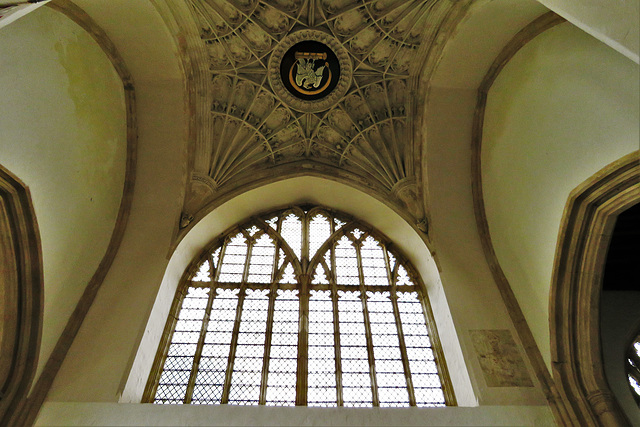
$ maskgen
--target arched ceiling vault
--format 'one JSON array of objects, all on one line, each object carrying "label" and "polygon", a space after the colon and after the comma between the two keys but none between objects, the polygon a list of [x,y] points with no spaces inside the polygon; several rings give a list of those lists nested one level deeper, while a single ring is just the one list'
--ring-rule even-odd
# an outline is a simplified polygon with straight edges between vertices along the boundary
[{"label": "arched ceiling vault", "polygon": [[[443,46],[471,1],[411,0],[186,0],[171,11],[181,28],[183,52],[194,71],[191,75],[191,106],[194,116],[188,175],[181,228],[187,228],[194,217],[198,219],[208,212],[218,198],[240,193],[260,179],[266,181],[303,173],[311,168],[315,174],[324,174],[349,184],[376,192],[397,210],[403,210],[421,230],[426,231],[426,209],[421,195],[420,144],[414,136],[417,98],[427,91],[418,84],[425,64],[435,63]],[[346,52],[351,63],[349,85],[345,94],[320,111],[305,113],[281,98],[269,82],[269,62],[273,53],[288,35],[308,28],[328,34]]]}]

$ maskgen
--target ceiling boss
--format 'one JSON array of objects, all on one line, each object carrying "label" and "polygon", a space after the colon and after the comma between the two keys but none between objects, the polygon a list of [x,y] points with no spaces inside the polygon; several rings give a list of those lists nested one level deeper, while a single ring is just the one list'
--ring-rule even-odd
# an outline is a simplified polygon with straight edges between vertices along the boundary
[{"label": "ceiling boss", "polygon": [[296,110],[306,112],[317,112],[330,108],[345,94],[350,84],[351,76],[351,64],[348,56],[341,44],[330,35],[321,31],[311,30],[302,30],[288,36],[274,51],[269,63],[269,79],[275,94],[283,101]]}]

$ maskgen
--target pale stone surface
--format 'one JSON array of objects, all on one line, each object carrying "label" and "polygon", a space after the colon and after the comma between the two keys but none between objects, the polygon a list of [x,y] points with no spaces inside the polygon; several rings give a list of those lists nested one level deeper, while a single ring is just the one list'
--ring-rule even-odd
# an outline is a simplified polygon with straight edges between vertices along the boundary
[{"label": "pale stone surface", "polygon": [[3,89],[0,99],[0,160],[4,166],[19,177],[30,189],[41,235],[45,280],[44,323],[37,376],[40,373],[87,284],[103,258],[111,237],[122,198],[127,148],[124,94],[121,80],[105,54],[89,34],[65,16],[43,6],[0,30],[0,85]]},{"label": "pale stone surface", "polygon": [[364,409],[342,408],[299,408],[243,407],[227,405],[216,406],[198,405],[173,405],[94,403],[46,403],[43,408],[36,423],[37,426],[81,426],[90,425],[101,426],[168,425],[215,426],[231,425],[260,426],[437,426],[445,425],[470,426],[484,425],[489,426],[547,426],[553,424],[553,418],[548,408],[540,406],[527,406],[497,407],[487,406],[475,408],[410,408],[402,409],[384,408]]},{"label": "pale stone surface", "polygon": [[509,330],[472,330],[470,332],[475,350],[479,359],[486,383],[490,387],[532,387],[533,383],[528,373],[523,359]]},{"label": "pale stone surface", "polygon": [[496,255],[521,307],[547,365],[551,366],[550,342],[548,321],[549,289],[559,227],[569,192],[585,180],[611,162],[637,149],[639,138],[638,117],[640,113],[638,65],[570,24],[565,23],[546,31],[523,47],[504,68],[490,90],[486,109],[482,147],[482,181],[487,218]]}]

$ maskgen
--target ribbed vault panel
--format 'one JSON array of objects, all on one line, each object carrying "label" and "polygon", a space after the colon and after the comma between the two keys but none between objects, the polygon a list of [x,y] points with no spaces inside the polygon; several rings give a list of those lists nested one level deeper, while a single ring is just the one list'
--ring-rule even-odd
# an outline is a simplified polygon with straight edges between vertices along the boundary
[{"label": "ribbed vault panel", "polygon": [[[228,192],[254,179],[264,178],[288,168],[294,170],[302,164],[311,165],[318,171],[331,171],[380,192],[383,197],[389,196],[419,222],[424,218],[424,210],[416,185],[420,162],[414,151],[414,120],[418,75],[445,22],[455,7],[463,2],[412,0],[355,1],[351,0],[287,0],[265,1],[187,0],[199,29],[201,41],[208,55],[210,78],[204,98],[209,106],[209,116],[203,119],[193,158],[193,177],[185,205],[186,216],[193,215],[222,192]],[[323,111],[311,114],[297,111],[278,98],[268,82],[268,65],[271,53],[287,35],[302,29],[315,29],[331,35],[347,50],[352,66],[351,86],[345,95]]]}]

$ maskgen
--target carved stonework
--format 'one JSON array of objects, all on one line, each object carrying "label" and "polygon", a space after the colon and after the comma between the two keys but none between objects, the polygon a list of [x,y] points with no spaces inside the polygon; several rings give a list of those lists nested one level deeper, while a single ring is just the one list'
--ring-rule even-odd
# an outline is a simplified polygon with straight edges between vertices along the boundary
[{"label": "carved stonework", "polygon": [[533,387],[532,381],[528,372],[523,358],[509,330],[472,330],[470,333],[474,349],[475,349],[487,386],[492,387]]},{"label": "carved stonework", "polygon": [[[283,39],[281,43],[273,50],[268,66],[268,78],[272,89],[277,97],[287,105],[298,111],[305,112],[318,112],[326,110],[332,107],[345,95],[351,84],[352,71],[351,62],[347,50],[339,43],[337,39],[326,33],[315,30],[302,30],[293,33]],[[284,55],[291,47],[298,43],[309,40],[319,42],[330,48],[337,57],[339,64],[340,74],[338,78],[337,85],[330,93],[318,100],[303,100],[293,95],[284,87],[280,69]]]},{"label": "carved stonework", "polygon": [[0,165],[0,314],[2,321],[0,328],[0,389],[2,393],[0,397],[0,425],[24,425],[16,420],[24,406],[35,375],[41,339],[44,288],[42,266],[42,258],[39,232],[29,191],[23,183]]},{"label": "carved stonework", "polygon": [[[209,177],[211,193],[199,182],[192,181],[184,205],[185,212],[194,215],[221,194],[227,194],[256,178],[274,176],[271,168],[278,167],[278,173],[296,173],[297,164],[319,171],[331,171],[339,167],[338,177],[372,189],[404,211],[426,230],[425,208],[419,183],[422,173],[415,159],[414,138],[415,95],[422,66],[433,45],[440,50],[439,31],[448,31],[453,10],[464,7],[463,2],[434,2],[423,0],[360,1],[356,0],[186,0],[196,23],[211,77],[203,86],[203,101],[208,103],[210,115],[202,118],[202,127],[196,140],[192,176]],[[304,41],[319,42],[331,50],[339,63],[337,85],[321,97],[305,99],[288,90],[282,76],[281,62],[293,46]],[[298,72],[306,65],[302,60]],[[405,182],[413,183],[410,189]]]}]

